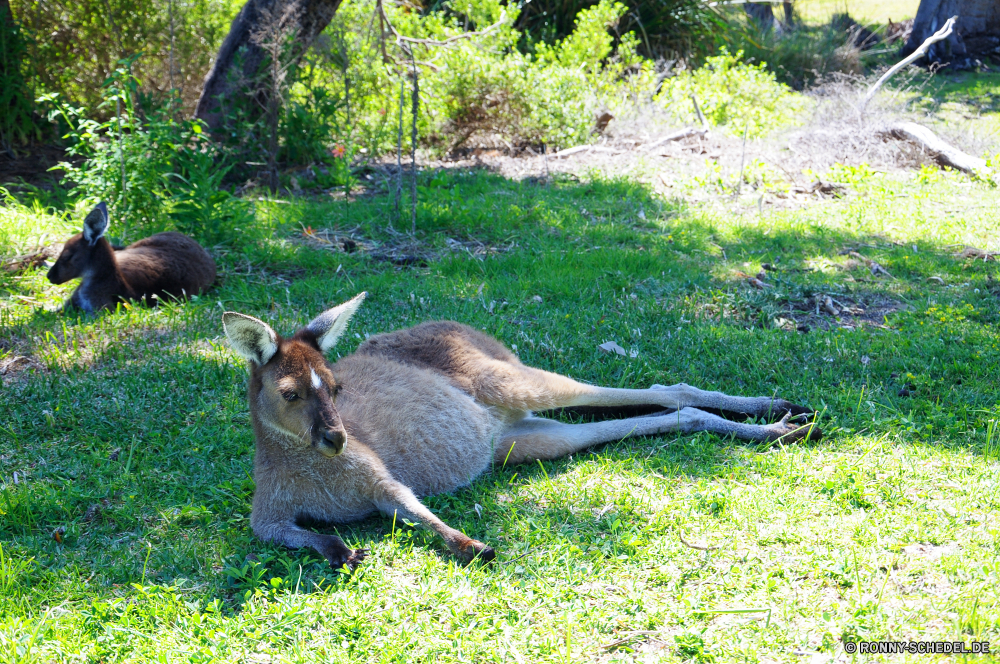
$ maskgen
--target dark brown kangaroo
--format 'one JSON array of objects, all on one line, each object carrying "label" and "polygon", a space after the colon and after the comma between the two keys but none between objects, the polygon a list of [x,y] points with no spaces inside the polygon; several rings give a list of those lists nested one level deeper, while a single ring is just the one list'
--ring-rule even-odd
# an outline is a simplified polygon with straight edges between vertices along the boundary
[{"label": "dark brown kangaroo", "polygon": [[145,299],[148,304],[155,305],[158,298],[181,297],[199,294],[212,285],[216,276],[216,267],[213,259],[198,243],[186,235],[175,232],[158,233],[116,251],[104,236],[109,224],[107,207],[102,201],[85,218],[83,232],[70,238],[47,276],[50,282],[58,284],[80,277],[82,281],[66,304],[67,308],[75,307],[91,314],[106,308],[113,308],[119,301]]}]

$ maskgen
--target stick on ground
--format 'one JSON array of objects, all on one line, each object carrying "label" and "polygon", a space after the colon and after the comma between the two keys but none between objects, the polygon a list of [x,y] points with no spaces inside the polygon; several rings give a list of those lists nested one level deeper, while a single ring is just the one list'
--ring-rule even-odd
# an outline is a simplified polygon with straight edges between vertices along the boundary
[{"label": "stick on ground", "polygon": [[933,157],[941,166],[947,166],[971,175],[978,175],[989,176],[990,171],[985,160],[968,154],[942,140],[928,128],[913,122],[892,122],[879,129],[878,133],[883,136],[913,143],[919,146]]}]

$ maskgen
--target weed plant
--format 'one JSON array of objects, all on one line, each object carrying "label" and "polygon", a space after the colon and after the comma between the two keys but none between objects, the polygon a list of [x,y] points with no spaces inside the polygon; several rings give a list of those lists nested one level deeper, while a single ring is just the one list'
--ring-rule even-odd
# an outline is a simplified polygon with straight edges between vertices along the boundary
[{"label": "weed plant", "polygon": [[60,163],[77,205],[87,206],[104,199],[108,204],[114,223],[112,233],[122,241],[129,241],[162,230],[180,230],[210,245],[234,237],[234,231],[248,216],[248,204],[235,197],[221,185],[229,168],[220,149],[207,137],[199,120],[177,120],[171,106],[148,108],[142,113],[137,105],[139,82],[130,72],[132,63],[130,59],[123,62],[105,88],[103,107],[111,111],[111,120],[101,121],[88,118],[82,110],[61,102],[55,95],[47,99],[56,106],[52,114],[69,127],[67,152],[81,161]]}]

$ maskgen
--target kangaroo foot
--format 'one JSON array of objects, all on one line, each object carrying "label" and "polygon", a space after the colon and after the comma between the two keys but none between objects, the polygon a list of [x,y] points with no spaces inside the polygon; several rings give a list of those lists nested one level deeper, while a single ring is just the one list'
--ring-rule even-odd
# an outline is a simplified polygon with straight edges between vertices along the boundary
[{"label": "kangaroo foot", "polygon": [[330,536],[322,547],[318,547],[319,552],[325,557],[333,568],[338,570],[346,566],[348,569],[353,570],[364,560],[368,553],[368,549],[351,549],[338,537],[334,536]]},{"label": "kangaroo foot", "polygon": [[803,440],[820,440],[823,436],[821,429],[808,419],[805,413],[794,416],[790,413],[786,413],[779,422],[763,426],[767,434],[767,441],[772,442],[780,440],[787,443]]},{"label": "kangaroo foot", "polygon": [[[795,416],[812,414],[814,411],[810,408],[798,405],[784,399],[764,397],[734,397],[722,394],[721,398],[710,404],[708,399],[705,403],[693,404],[696,408],[736,421],[754,418],[765,418],[770,421],[775,421],[787,415]],[[653,383],[650,390],[668,390],[673,388]]]},{"label": "kangaroo foot", "polygon": [[464,542],[452,548],[453,553],[465,564],[469,564],[476,560],[483,562],[493,562],[496,558],[496,554],[493,548],[481,542],[470,538]]}]

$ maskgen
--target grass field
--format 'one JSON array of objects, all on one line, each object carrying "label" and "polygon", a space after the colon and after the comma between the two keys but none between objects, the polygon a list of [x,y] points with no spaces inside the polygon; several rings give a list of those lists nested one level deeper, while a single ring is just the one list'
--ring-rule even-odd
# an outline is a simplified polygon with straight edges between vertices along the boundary
[{"label": "grass field", "polygon": [[[721,210],[660,198],[638,183],[595,179],[513,182],[482,171],[428,172],[422,175],[416,243],[388,229],[392,201],[381,195],[346,203],[309,199],[255,202],[255,226],[231,244],[213,248],[221,270],[219,287],[195,301],[149,309],[131,306],[88,320],[51,312],[72,290],[47,284],[43,270],[0,276],[0,401],[0,662],[675,662],[786,662],[869,661],[844,654],[846,640],[1000,640],[1000,330],[1000,276],[996,261],[959,255],[965,245],[997,251],[996,190],[953,174],[889,176],[854,168],[838,175],[851,183],[847,196],[793,211]],[[371,294],[333,355],[349,353],[365,336],[430,319],[456,319],[495,334],[530,364],[608,386],[688,383],[737,395],[778,395],[822,410],[823,441],[763,448],[705,434],[623,441],[552,463],[496,469],[453,494],[425,499],[448,524],[498,548],[498,564],[462,568],[431,532],[378,518],[330,529],[372,555],[353,575],[334,572],[312,552],[262,544],[249,531],[253,442],[245,397],[246,369],[225,343],[219,314],[232,309],[261,317],[285,333],[363,289]],[[83,217],[57,218],[10,202],[0,209],[0,252],[11,256],[37,240],[68,235]],[[636,357],[603,354],[596,346],[614,340]],[[347,253],[322,239],[354,239],[363,250]],[[877,661],[926,661],[925,655],[884,655]],[[763,291],[746,282],[766,264]],[[376,258],[391,251],[412,257],[397,264]]]},{"label": "grass field", "polygon": [[885,23],[891,20],[897,22],[915,17],[919,4],[919,0],[884,0],[877,2],[866,2],[858,0],[800,0],[794,3],[795,9],[802,18],[809,23],[827,23],[833,15],[839,13],[847,13],[856,20],[865,23]]}]

